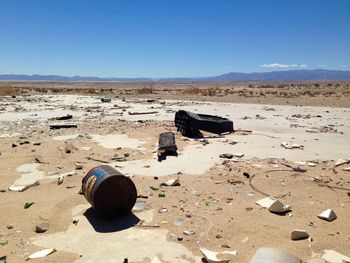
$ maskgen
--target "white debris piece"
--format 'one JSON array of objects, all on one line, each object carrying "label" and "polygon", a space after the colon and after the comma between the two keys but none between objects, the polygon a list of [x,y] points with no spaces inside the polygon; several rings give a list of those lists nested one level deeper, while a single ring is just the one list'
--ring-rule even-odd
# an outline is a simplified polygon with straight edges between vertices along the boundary
[{"label": "white debris piece", "polygon": [[49,249],[45,249],[34,253],[29,256],[28,259],[33,259],[45,257],[55,252],[57,250],[55,249],[51,248]]},{"label": "white debris piece", "polygon": [[301,259],[294,255],[283,251],[278,249],[265,247],[263,248],[259,248],[250,263],[298,263],[302,263]]},{"label": "white debris piece", "polygon": [[334,166],[336,167],[341,165],[350,163],[350,159],[340,159],[338,160],[337,160]]},{"label": "white debris piece", "polygon": [[224,255],[235,256],[237,255],[237,251],[234,250],[230,251],[217,252],[209,250],[203,247],[199,249],[200,250],[207,261],[209,263],[227,263],[231,260],[229,259],[219,259]]},{"label": "white debris piece", "polygon": [[316,163],[312,162],[308,162],[307,165],[310,167],[316,167]]},{"label": "white debris piece", "polygon": [[64,182],[64,176],[62,175],[58,177],[57,180],[57,184],[60,185]]},{"label": "white debris piece", "polygon": [[273,197],[267,197],[257,201],[256,204],[257,204],[267,209],[268,211],[278,213],[283,213],[291,210],[291,206],[283,204],[282,202],[277,199],[276,199]]},{"label": "white debris piece", "polygon": [[330,222],[336,219],[337,217],[335,213],[332,209],[327,209],[321,213],[317,215],[320,219],[323,219]]},{"label": "white debris piece", "polygon": [[328,262],[331,263],[341,263],[350,262],[350,257],[348,257],[340,253],[333,250],[324,250],[325,252],[323,256],[321,257],[324,259]]},{"label": "white debris piece", "polygon": [[233,153],[234,158],[235,157],[242,158],[244,155],[244,153]]},{"label": "white debris piece", "polygon": [[12,191],[22,192],[34,186],[36,186],[40,184],[39,181],[36,181],[36,182],[28,184],[14,184],[9,187],[9,190]]},{"label": "white debris piece", "polygon": [[175,186],[180,184],[180,179],[179,177],[175,179],[170,179],[167,181],[160,184],[160,185],[169,186]]},{"label": "white debris piece", "polygon": [[306,239],[310,236],[309,235],[305,230],[295,229],[296,230],[292,231],[291,236],[291,240],[299,240]]},{"label": "white debris piece", "polygon": [[350,167],[346,167],[348,168],[344,168],[343,171],[350,171]]},{"label": "white debris piece", "polygon": [[297,143],[290,144],[287,142],[282,142],[281,145],[283,147],[286,149],[303,149],[304,147],[303,145],[295,144]]}]

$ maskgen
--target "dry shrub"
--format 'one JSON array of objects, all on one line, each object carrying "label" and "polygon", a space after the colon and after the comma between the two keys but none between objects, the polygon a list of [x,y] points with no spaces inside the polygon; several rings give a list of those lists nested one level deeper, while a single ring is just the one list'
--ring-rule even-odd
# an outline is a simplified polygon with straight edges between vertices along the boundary
[{"label": "dry shrub", "polygon": [[151,94],[155,93],[154,88],[152,87],[144,87],[140,89],[137,89],[136,92],[138,94]]},{"label": "dry shrub", "polygon": [[188,88],[185,88],[183,92],[185,94],[189,94],[193,95],[194,94],[199,94],[201,93],[201,89],[197,87],[192,86]]},{"label": "dry shrub", "polygon": [[18,95],[20,94],[20,90],[19,89],[8,84],[4,85],[0,85],[0,96],[13,96]]}]

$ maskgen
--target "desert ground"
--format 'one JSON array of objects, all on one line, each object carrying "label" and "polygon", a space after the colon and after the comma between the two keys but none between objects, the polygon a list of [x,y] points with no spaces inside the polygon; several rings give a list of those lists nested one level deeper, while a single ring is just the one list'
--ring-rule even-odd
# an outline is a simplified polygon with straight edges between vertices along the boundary
[{"label": "desert ground", "polygon": [[[5,262],[24,262],[36,251],[53,248],[55,252],[43,258],[29,260],[39,262],[207,262],[250,262],[259,248],[268,247],[279,249],[299,257],[301,262],[318,259],[322,262],[350,262],[350,147],[350,82],[250,83],[116,83],[2,82],[0,87],[0,257]],[[93,168],[102,164],[111,165],[133,181],[137,188],[138,199],[131,215],[109,220],[99,217],[80,192],[82,178]],[[203,138],[190,138],[180,135],[174,124],[174,115],[179,110],[220,116],[233,120],[235,132],[221,135],[203,132]],[[174,131],[179,156],[169,156],[159,163],[157,155],[159,133]],[[284,213],[273,213],[255,202],[267,197],[274,198],[291,207]],[[327,209],[332,209],[337,218],[331,222],[316,216]],[[77,128],[50,130],[50,125],[59,123],[77,124]],[[295,240],[291,240],[291,233],[297,229],[304,230],[310,236]],[[205,249],[221,253],[216,261],[204,258]],[[170,179],[179,179],[179,186],[161,186]],[[59,121],[55,118],[71,114],[73,119]],[[24,185],[33,185],[24,191],[10,191]],[[337,257],[326,254],[331,250],[341,253]],[[102,102],[101,97],[111,97],[111,102]],[[230,159],[223,157],[225,153],[234,155]],[[37,231],[36,226],[44,226],[44,231]]]}]

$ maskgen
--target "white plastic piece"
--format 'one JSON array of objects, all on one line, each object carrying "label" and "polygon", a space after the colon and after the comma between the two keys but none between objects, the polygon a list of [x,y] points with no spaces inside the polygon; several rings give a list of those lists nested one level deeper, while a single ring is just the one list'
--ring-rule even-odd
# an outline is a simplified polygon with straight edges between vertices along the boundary
[{"label": "white plastic piece", "polygon": [[229,259],[221,259],[217,257],[223,257],[221,256],[227,254],[225,255],[235,256],[237,255],[237,251],[233,250],[234,251],[229,251],[217,252],[209,250],[203,247],[199,249],[200,250],[207,261],[209,263],[227,263],[231,260]]},{"label": "white plastic piece", "polygon": [[283,213],[291,210],[291,206],[283,204],[282,202],[278,200],[273,197],[267,197],[257,201],[256,204],[257,204],[267,209],[268,211],[278,213]]},{"label": "white plastic piece", "polygon": [[332,209],[327,209],[321,213],[317,215],[320,219],[323,219],[330,222],[336,219],[337,217],[335,213]]},{"label": "white plastic piece", "polygon": [[28,259],[33,259],[45,257],[55,252],[57,250],[55,249],[51,248],[49,249],[45,249],[34,253],[29,256]]},{"label": "white plastic piece", "polygon": [[328,262],[331,263],[341,263],[350,262],[350,257],[348,257],[340,253],[333,250],[324,250],[325,252],[323,256],[321,257],[324,259]]}]

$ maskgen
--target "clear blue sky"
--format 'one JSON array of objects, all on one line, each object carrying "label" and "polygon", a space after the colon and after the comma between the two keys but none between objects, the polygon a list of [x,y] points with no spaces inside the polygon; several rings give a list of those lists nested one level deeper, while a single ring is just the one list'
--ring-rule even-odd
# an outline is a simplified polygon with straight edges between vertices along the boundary
[{"label": "clear blue sky", "polygon": [[291,1],[275,0],[240,0],[122,0],[0,0],[0,74],[48,74],[114,77],[167,77],[210,76],[230,72],[244,72],[298,69],[313,69],[317,68],[350,70],[350,0],[295,0]]}]

